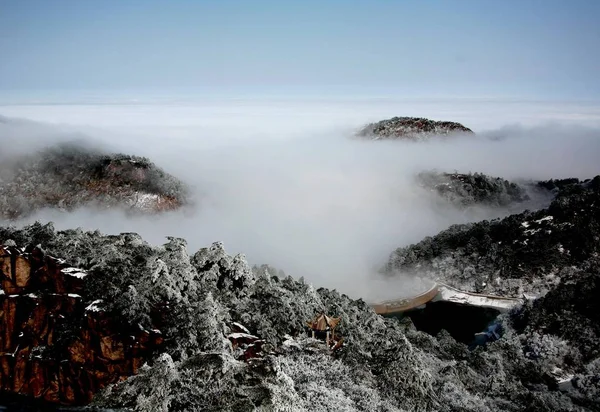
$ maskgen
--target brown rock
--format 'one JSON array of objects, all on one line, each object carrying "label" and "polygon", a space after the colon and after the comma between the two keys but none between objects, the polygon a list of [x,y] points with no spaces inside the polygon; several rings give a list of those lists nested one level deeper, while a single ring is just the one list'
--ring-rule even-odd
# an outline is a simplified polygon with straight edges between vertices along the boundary
[{"label": "brown rock", "polygon": [[14,275],[15,273],[14,282],[19,288],[23,288],[27,287],[31,277],[31,267],[28,260],[22,256],[17,256],[15,260],[14,267]]},{"label": "brown rock", "polygon": [[[162,343],[162,336],[158,333],[139,330],[125,331],[118,321],[101,312],[86,312],[82,301],[85,294],[85,273],[76,269],[67,267],[62,261],[44,255],[41,250],[33,248],[29,254],[15,247],[0,246],[0,273],[2,288],[0,295],[0,390],[40,398],[50,402],[66,404],[85,404],[90,402],[94,394],[108,384],[119,381],[136,372]],[[69,323],[69,335],[65,337],[63,330],[61,339],[57,342],[57,327]]]},{"label": "brown rock", "polygon": [[115,336],[103,336],[100,341],[101,352],[104,357],[110,360],[120,360],[124,359],[124,351],[123,342],[116,340],[119,339]]}]

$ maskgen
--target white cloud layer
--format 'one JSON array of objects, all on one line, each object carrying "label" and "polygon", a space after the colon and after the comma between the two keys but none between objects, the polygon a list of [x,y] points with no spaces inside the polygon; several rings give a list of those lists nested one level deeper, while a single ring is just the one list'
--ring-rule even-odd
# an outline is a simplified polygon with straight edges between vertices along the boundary
[{"label": "white cloud layer", "polygon": [[[354,296],[375,299],[406,294],[407,284],[389,285],[371,281],[375,269],[384,262],[394,248],[416,242],[453,224],[497,216],[506,212],[477,209],[463,211],[431,201],[431,196],[415,185],[413,175],[424,170],[479,172],[512,179],[541,179],[565,177],[591,177],[599,173],[600,135],[600,108],[589,104],[451,101],[442,102],[375,100],[333,101],[260,100],[209,100],[183,104],[126,104],[0,106],[0,114],[48,123],[0,121],[1,159],[14,158],[13,154],[52,144],[59,140],[83,136],[108,150],[146,156],[158,165],[191,185],[196,201],[194,209],[152,217],[127,218],[118,211],[100,212],[86,208],[69,214],[46,210],[27,220],[53,220],[58,228],[99,229],[106,233],[137,232],[156,245],[162,243],[166,235],[187,238],[190,252],[221,239],[230,253],[244,252],[252,263],[269,263],[297,277],[303,276],[317,286],[332,287]],[[359,141],[348,137],[362,124],[396,115],[423,116],[438,120],[458,121],[478,132],[477,136],[447,141],[420,143]]]}]

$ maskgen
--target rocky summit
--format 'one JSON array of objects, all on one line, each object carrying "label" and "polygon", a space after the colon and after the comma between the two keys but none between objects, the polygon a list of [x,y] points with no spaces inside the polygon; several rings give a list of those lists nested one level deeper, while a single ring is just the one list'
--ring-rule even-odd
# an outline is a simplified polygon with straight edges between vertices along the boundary
[{"label": "rocky summit", "polygon": [[61,210],[71,210],[84,206],[91,206],[101,208],[119,208],[132,212],[153,213],[176,209],[187,203],[187,190],[184,184],[176,178],[170,175],[145,158],[120,154],[112,154],[77,143],[63,143],[39,151],[3,161],[0,170],[0,218],[12,220],[27,216],[44,208],[55,208]]},{"label": "rocky summit", "polygon": [[[550,291],[541,298],[496,319],[502,338],[482,346],[468,347],[443,330],[434,336],[416,329],[409,318],[398,319],[379,316],[365,302],[288,277],[267,266],[251,268],[243,255],[229,256],[219,242],[189,255],[184,240],[170,237],[164,246],[153,247],[134,234],[111,236],[77,230],[57,231],[50,225],[35,224],[22,229],[0,228],[3,255],[0,324],[6,340],[3,356],[7,376],[23,376],[24,385],[14,385],[10,379],[2,380],[2,390],[42,397],[50,391],[48,400],[72,403],[85,401],[96,390],[92,403],[96,407],[145,411],[233,410],[356,411],[595,411],[600,403],[597,304],[599,263],[591,244],[579,252],[566,242],[548,253],[566,258],[552,263],[570,272],[561,276],[562,282],[548,282]],[[594,231],[594,214],[580,211],[584,204],[595,205],[598,179],[564,187],[548,211],[520,216],[516,225],[505,221],[502,242],[527,242],[535,250],[551,245],[532,240],[538,232],[557,229],[560,243],[585,226]],[[336,321],[337,349],[331,347],[306,329],[312,319]],[[470,233],[469,239],[481,230],[472,228],[452,233]],[[594,240],[583,233],[575,242]],[[569,221],[563,211],[580,217]],[[576,268],[567,268],[584,259]]]},{"label": "rocky summit", "polygon": [[393,118],[373,123],[367,125],[358,132],[358,136],[375,140],[386,140],[401,139],[418,141],[425,140],[435,136],[445,136],[459,134],[473,134],[472,130],[459,123],[447,121],[436,121],[424,118],[410,117],[393,117]]}]

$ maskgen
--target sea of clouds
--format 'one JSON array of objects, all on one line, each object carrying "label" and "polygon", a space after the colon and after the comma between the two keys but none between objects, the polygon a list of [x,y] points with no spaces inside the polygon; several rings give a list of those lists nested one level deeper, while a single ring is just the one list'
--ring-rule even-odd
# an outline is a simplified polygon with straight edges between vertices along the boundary
[{"label": "sea of clouds", "polygon": [[[53,221],[58,229],[73,228],[98,229],[105,233],[137,232],[154,245],[164,243],[166,235],[186,238],[190,253],[221,240],[229,253],[244,253],[252,264],[268,263],[296,277],[302,276],[316,286],[332,287],[356,297],[374,300],[413,293],[412,287],[401,281],[392,284],[374,279],[377,270],[395,248],[408,245],[443,230],[450,225],[506,215],[507,211],[481,208],[460,209],[435,201],[434,196],[415,184],[415,174],[425,170],[479,172],[511,179],[588,178],[600,173],[600,104],[485,100],[423,100],[365,99],[208,98],[180,100],[174,99],[20,103],[3,102],[0,106],[0,163],[18,159],[18,155],[67,140],[84,139],[105,150],[145,156],[192,187],[194,207],[153,217],[127,217],[119,211],[78,210],[72,213],[45,210],[16,224]],[[477,135],[423,143],[367,141],[352,138],[355,131],[366,123],[398,115],[457,121],[474,130]]]}]

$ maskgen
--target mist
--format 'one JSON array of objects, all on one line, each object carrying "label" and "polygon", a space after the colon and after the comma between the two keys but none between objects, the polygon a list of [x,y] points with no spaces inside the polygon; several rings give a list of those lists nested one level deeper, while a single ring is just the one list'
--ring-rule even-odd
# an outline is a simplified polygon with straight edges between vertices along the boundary
[{"label": "mist", "polygon": [[[221,240],[229,253],[244,253],[252,264],[270,264],[295,277],[302,276],[317,287],[335,288],[354,297],[374,300],[404,295],[411,286],[401,282],[392,285],[375,280],[375,273],[395,248],[417,242],[452,225],[507,215],[508,210],[482,208],[461,209],[437,201],[434,195],[416,185],[415,174],[426,170],[478,172],[510,179],[589,178],[599,173],[598,158],[600,151],[600,110],[591,105],[484,102],[457,102],[323,101],[211,101],[182,105],[162,103],[144,104],[2,106],[0,114],[32,120],[0,119],[1,160],[67,140],[82,139],[104,150],[144,156],[189,185],[193,196],[191,207],[157,216],[127,216],[119,210],[106,211],[84,208],[68,213],[47,209],[16,223],[22,225],[35,221],[53,221],[58,229],[81,227],[106,233],[137,232],[152,244],[163,244],[167,235],[186,238],[190,253]],[[352,137],[355,130],[364,124],[396,115],[423,116],[438,120],[458,121],[475,130],[477,135],[422,143],[362,141]]]}]

